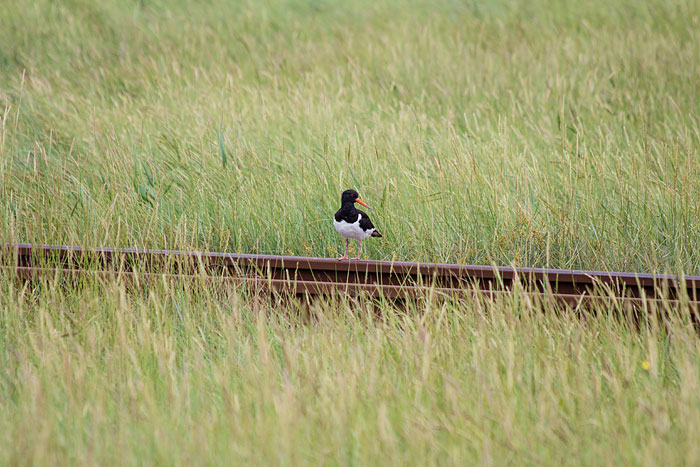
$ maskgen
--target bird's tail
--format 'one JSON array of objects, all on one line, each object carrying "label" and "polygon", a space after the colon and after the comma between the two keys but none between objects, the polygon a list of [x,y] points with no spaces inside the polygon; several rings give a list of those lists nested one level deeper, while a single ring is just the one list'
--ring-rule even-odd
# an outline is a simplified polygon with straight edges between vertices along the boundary
[{"label": "bird's tail", "polygon": [[371,237],[383,237],[383,235],[376,230],[372,232]]}]

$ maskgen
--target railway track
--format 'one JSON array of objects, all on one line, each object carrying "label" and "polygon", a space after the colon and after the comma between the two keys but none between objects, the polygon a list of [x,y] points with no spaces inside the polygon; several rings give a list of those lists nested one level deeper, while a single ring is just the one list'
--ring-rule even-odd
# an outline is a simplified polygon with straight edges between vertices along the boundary
[{"label": "railway track", "polygon": [[661,307],[688,305],[695,310],[700,310],[700,276],[657,275],[645,273],[631,273],[428,263],[376,261],[361,260],[348,262],[325,258],[239,254],[185,251],[124,249],[22,244],[4,244],[1,250],[3,269],[12,271],[24,281],[58,274],[70,278],[89,276],[120,277],[129,280],[146,280],[150,278],[174,278],[188,280],[207,278],[237,283],[250,288],[304,296],[340,294],[353,296],[361,294],[398,300],[429,294],[452,296],[480,294],[493,298],[520,289],[528,299],[564,304],[574,307],[613,302],[622,306],[638,308],[653,303]]}]

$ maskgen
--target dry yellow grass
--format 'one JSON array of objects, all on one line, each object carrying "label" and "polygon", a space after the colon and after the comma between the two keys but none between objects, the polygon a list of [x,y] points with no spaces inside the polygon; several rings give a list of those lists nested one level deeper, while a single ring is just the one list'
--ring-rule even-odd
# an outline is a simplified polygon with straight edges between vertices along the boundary
[{"label": "dry yellow grass", "polygon": [[[694,464],[700,461],[697,438],[700,433],[700,362],[697,336],[686,321],[671,317],[664,327],[652,319],[639,331],[605,313],[583,322],[568,311],[557,315],[531,308],[517,295],[490,305],[478,302],[417,302],[401,312],[385,304],[376,315],[367,301],[319,303],[309,308],[244,298],[235,291],[163,284],[145,292],[127,292],[118,284],[86,284],[79,290],[46,283],[33,293],[4,279],[0,304],[0,463],[77,464],[173,464],[239,462],[259,464],[550,464]],[[665,327],[673,333],[669,342]]]}]

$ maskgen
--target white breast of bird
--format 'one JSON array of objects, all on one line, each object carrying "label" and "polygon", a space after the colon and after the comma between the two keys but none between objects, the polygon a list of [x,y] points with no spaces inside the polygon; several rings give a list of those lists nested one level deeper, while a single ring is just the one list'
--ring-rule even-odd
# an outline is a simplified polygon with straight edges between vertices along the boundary
[{"label": "white breast of bird", "polygon": [[366,231],[362,230],[360,226],[360,221],[363,215],[358,215],[358,219],[353,223],[349,223],[344,220],[342,220],[339,222],[334,219],[334,226],[339,234],[346,238],[350,238],[359,240],[364,239],[370,237],[372,233],[375,229],[370,229]]}]

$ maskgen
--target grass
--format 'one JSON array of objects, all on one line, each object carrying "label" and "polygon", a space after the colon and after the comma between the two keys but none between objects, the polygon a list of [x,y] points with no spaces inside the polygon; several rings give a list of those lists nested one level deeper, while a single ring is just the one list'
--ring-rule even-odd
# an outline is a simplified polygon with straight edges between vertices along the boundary
[{"label": "grass", "polygon": [[[3,241],[208,250],[322,256],[339,255],[344,247],[330,220],[343,189],[355,188],[374,209],[372,216],[385,238],[365,242],[365,258],[479,263],[700,274],[700,3],[691,0],[555,1],[356,0],[166,1],[5,0],[0,18],[0,237]],[[335,464],[698,464],[700,355],[695,334],[680,317],[645,324],[640,331],[606,313],[581,321],[570,311],[532,309],[519,295],[498,303],[426,301],[402,311],[381,303],[379,316],[369,315],[368,301],[319,303],[309,310],[289,303],[262,301],[234,290],[164,284],[134,292],[117,283],[64,284],[57,280],[25,289],[4,271],[0,275],[0,464],[212,463]]]},{"label": "grass", "polygon": [[306,307],[245,299],[236,291],[164,284],[146,291],[127,293],[117,284],[94,284],[66,290],[58,281],[41,285],[38,296],[4,281],[2,293],[0,371],[0,464],[187,464],[191,463],[318,464],[550,464],[693,465],[700,461],[698,397],[700,382],[697,336],[687,322],[672,316],[665,326],[674,334],[670,344],[664,326],[651,319],[640,331],[606,313],[584,322],[571,313],[542,314],[517,295],[498,303],[419,301],[402,312],[383,304],[376,314],[366,302],[338,301]]},{"label": "grass", "polygon": [[353,186],[376,208],[372,214],[387,239],[367,243],[367,257],[628,270],[668,270],[698,273],[700,240],[699,141],[700,8],[696,2],[627,1],[612,7],[606,2],[429,2],[343,2],[290,0],[275,2],[99,2],[10,2],[0,22],[0,104],[2,112],[1,168],[2,236],[22,241],[200,249],[322,256],[337,255],[343,246],[330,221],[342,190]]}]

